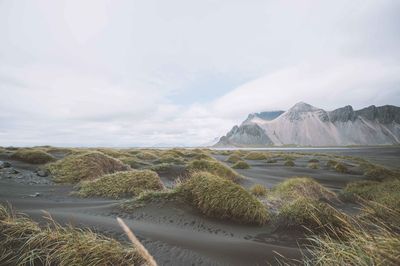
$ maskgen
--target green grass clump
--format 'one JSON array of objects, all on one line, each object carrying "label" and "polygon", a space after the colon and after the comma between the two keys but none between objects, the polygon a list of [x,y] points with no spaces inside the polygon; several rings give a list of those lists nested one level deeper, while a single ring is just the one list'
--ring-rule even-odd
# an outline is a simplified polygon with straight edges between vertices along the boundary
[{"label": "green grass clump", "polygon": [[116,199],[137,196],[142,192],[148,190],[162,190],[164,187],[157,173],[149,170],[129,170],[131,171],[117,172],[112,174],[108,174],[92,181],[85,181],[80,184],[78,195],[85,197],[96,196],[112,198]]},{"label": "green grass clump", "polygon": [[340,196],[344,200],[355,202],[360,202],[364,205],[363,212],[368,216],[380,217],[388,223],[392,225],[400,226],[400,180],[396,179],[391,179],[380,182],[367,180],[354,182],[350,183],[345,187]]},{"label": "green grass clump", "polygon": [[0,204],[0,265],[42,265],[46,266],[57,265],[85,265],[89,266],[102,265],[145,265],[147,262],[144,256],[132,245],[126,246],[115,240],[95,233],[87,229],[79,229],[71,227],[63,227],[57,224],[53,221],[47,226],[41,227],[36,223],[29,219],[21,215],[13,213]]},{"label": "green grass clump", "polygon": [[310,159],[308,162],[311,163],[319,163],[319,160],[315,158]]},{"label": "green grass clump", "polygon": [[355,219],[348,217],[346,218],[352,222],[345,227],[342,233],[343,237],[339,238],[331,234],[329,229],[324,234],[312,235],[308,238],[309,244],[306,249],[307,256],[304,257],[303,265],[320,265],[324,266],[339,265],[358,265],[362,266],[381,265],[395,266],[400,265],[400,228],[389,228],[384,225],[384,221],[377,219],[373,221]]},{"label": "green grass clump", "polygon": [[137,152],[136,157],[142,160],[150,161],[158,159],[158,156],[152,152],[144,151],[142,151],[138,153]]},{"label": "green grass clump", "polygon": [[184,159],[182,157],[178,156],[174,156],[171,154],[162,154],[156,161],[155,159],[155,163],[159,164],[164,163],[180,164],[184,164]]},{"label": "green grass clump", "polygon": [[392,178],[400,178],[400,173],[388,169],[382,166],[371,164],[363,164],[362,167],[364,170],[364,175],[370,179],[376,180],[380,180]]},{"label": "green grass clump", "polygon": [[268,192],[268,190],[264,185],[260,184],[256,184],[254,185],[250,188],[250,192],[254,195],[260,197],[266,196]]},{"label": "green grass clump", "polygon": [[345,164],[338,162],[334,167],[335,171],[339,172],[340,173],[348,173],[349,171]]},{"label": "green grass clump", "polygon": [[229,180],[224,179],[206,172],[193,173],[192,177],[185,181],[180,188],[181,193],[184,193],[186,200],[193,205],[203,213],[208,216],[237,221],[237,222],[244,223],[265,224],[269,219],[269,215],[265,207],[259,200],[248,192],[242,187]]},{"label": "green grass clump", "polygon": [[334,168],[338,163],[338,161],[332,160],[328,160],[326,164],[327,167],[330,168]]},{"label": "green grass clump", "polygon": [[281,208],[277,218],[278,228],[306,229],[312,230],[314,232],[318,232],[322,230],[327,226],[334,228],[339,228],[345,225],[342,218],[338,217],[340,213],[335,209],[328,204],[323,202],[319,202],[315,200],[301,196],[292,201],[285,203]]},{"label": "green grass clump", "polygon": [[349,173],[349,169],[347,167],[344,163],[333,160],[328,160],[326,166],[333,169],[337,172],[340,173]]},{"label": "green grass clump", "polygon": [[236,182],[237,181],[241,179],[241,176],[236,172],[232,169],[225,165],[215,160],[208,160],[203,159],[199,160],[194,160],[192,161],[188,164],[187,168],[190,172],[205,171],[223,178],[225,178]]},{"label": "green grass clump", "polygon": [[312,163],[308,163],[308,167],[312,169],[319,169],[319,163],[313,162]]},{"label": "green grass clump", "polygon": [[284,164],[284,166],[290,167],[294,167],[295,165],[294,161],[292,160],[286,160]]},{"label": "green grass clump", "polygon": [[250,167],[250,166],[247,162],[243,161],[239,161],[232,165],[232,168],[237,169],[249,169]]},{"label": "green grass clump", "polygon": [[33,149],[20,149],[13,153],[11,156],[12,159],[18,160],[29,163],[36,164],[43,164],[51,162],[57,160],[51,155],[41,150]]},{"label": "green grass clump", "polygon": [[247,154],[244,158],[248,160],[266,160],[267,158],[266,154],[259,152],[251,152]]},{"label": "green grass clump", "polygon": [[147,166],[151,165],[150,164],[150,163],[139,160],[139,159],[132,155],[128,156],[130,157],[123,157],[119,159],[119,160],[125,164],[130,166],[131,168],[136,169]]},{"label": "green grass clump", "polygon": [[66,183],[74,183],[78,182],[82,180],[89,180],[94,179],[103,175],[120,171],[128,170],[129,167],[118,160],[99,152],[90,152],[81,154],[68,156],[63,159],[53,163],[47,165],[47,168],[50,172],[55,182]]},{"label": "green grass clump", "polygon": [[273,191],[274,195],[286,201],[291,200],[298,198],[303,197],[317,201],[320,200],[334,201],[337,197],[334,193],[325,188],[313,179],[308,177],[295,177],[288,179],[274,187],[272,191]]},{"label": "green grass clump", "polygon": [[239,161],[243,161],[242,160],[240,156],[236,154],[233,154],[229,156],[226,161],[231,163],[235,163]]}]

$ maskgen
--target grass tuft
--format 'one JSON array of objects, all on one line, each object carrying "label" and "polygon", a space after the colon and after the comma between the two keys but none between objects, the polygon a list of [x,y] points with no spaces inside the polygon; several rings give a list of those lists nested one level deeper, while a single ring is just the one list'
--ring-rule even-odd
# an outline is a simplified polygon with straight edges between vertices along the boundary
[{"label": "grass tuft", "polygon": [[249,169],[250,167],[250,166],[247,162],[243,161],[239,161],[232,165],[232,168],[237,169]]},{"label": "grass tuft", "polygon": [[400,241],[399,228],[389,228],[385,226],[383,220],[375,219],[374,221],[354,219],[347,216],[347,225],[343,231],[341,238],[331,234],[329,229],[324,234],[312,235],[308,238],[309,243],[303,265],[358,265],[362,266],[379,265],[400,265]]},{"label": "grass tuft", "polygon": [[112,174],[108,174],[92,181],[85,181],[80,184],[78,193],[77,194],[83,197],[97,196],[117,199],[122,198],[126,198],[136,196],[142,192],[148,190],[162,190],[164,187],[157,173],[149,170],[131,170],[129,171],[117,172]]},{"label": "grass tuft", "polygon": [[195,173],[179,187],[180,193],[184,194],[187,201],[196,207],[204,214],[208,216],[232,220],[242,223],[265,224],[269,219],[269,215],[266,209],[261,202],[242,187],[229,180],[224,179],[206,172],[198,172]]},{"label": "grass tuft", "polygon": [[194,160],[189,163],[187,168],[190,172],[205,171],[218,176],[224,178],[231,180],[235,182],[241,179],[241,176],[236,172],[227,166],[215,160],[208,160],[203,159],[199,160]]},{"label": "grass tuft", "polygon": [[251,152],[247,154],[244,158],[248,160],[266,160],[267,158],[267,157],[264,153],[258,152]]},{"label": "grass tuft", "polygon": [[285,203],[280,210],[277,218],[278,222],[278,227],[282,228],[310,230],[314,232],[321,232],[324,228],[329,227],[339,229],[345,225],[345,222],[339,212],[328,204],[323,202],[319,202],[315,200],[301,196],[292,201]]},{"label": "grass tuft", "polygon": [[48,153],[41,150],[33,149],[20,149],[13,153],[12,152],[11,158],[17,160],[18,160],[29,163],[36,164],[43,164],[55,161],[56,160],[53,156]]},{"label": "grass tuft", "polygon": [[319,167],[319,163],[315,162],[310,162],[312,163],[308,163],[308,167],[312,169],[319,169],[320,165]]},{"label": "grass tuft", "polygon": [[118,160],[99,152],[90,152],[81,154],[68,156],[63,159],[53,163],[49,164],[47,167],[51,174],[55,182],[66,183],[75,183],[84,180],[91,180],[101,176],[105,174],[114,173],[114,172],[128,170],[129,167]]},{"label": "grass tuft", "polygon": [[325,188],[313,179],[308,177],[295,177],[288,179],[274,187],[272,191],[273,191],[274,195],[285,200],[291,200],[302,197],[317,201],[320,200],[332,201],[336,201],[337,197],[334,193]]},{"label": "grass tuft", "polygon": [[292,160],[286,160],[284,164],[284,166],[290,167],[294,167],[295,165],[294,161]]},{"label": "grass tuft", "polygon": [[50,224],[42,228],[36,223],[29,219],[21,215],[13,213],[2,205],[0,205],[0,265],[42,265],[46,266],[57,265],[85,265],[89,266],[102,265],[143,265],[147,263],[142,254],[134,246],[126,246],[115,240],[95,233],[87,229],[79,229],[71,227],[63,227],[50,220]]},{"label": "grass tuft", "polygon": [[243,161],[242,160],[241,156],[240,156],[236,154],[233,154],[229,156],[226,161],[231,163],[235,163],[239,161]]},{"label": "grass tuft", "polygon": [[254,195],[260,197],[265,197],[267,195],[268,191],[268,190],[264,185],[260,184],[256,184],[254,185],[250,188],[250,192]]}]

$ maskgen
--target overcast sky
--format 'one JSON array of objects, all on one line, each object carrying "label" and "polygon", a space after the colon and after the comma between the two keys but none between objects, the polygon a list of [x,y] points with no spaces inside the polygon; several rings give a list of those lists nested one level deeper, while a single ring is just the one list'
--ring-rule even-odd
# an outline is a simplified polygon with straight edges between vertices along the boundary
[{"label": "overcast sky", "polygon": [[0,146],[14,145],[25,146],[48,144],[62,146],[149,146],[200,145],[226,133],[231,127],[245,119],[249,113],[269,110],[288,109],[297,102],[303,101],[328,110],[350,104],[356,109],[371,105],[400,104],[400,0],[277,1],[257,0],[129,0],[125,1],[111,0],[24,1],[0,0]]}]

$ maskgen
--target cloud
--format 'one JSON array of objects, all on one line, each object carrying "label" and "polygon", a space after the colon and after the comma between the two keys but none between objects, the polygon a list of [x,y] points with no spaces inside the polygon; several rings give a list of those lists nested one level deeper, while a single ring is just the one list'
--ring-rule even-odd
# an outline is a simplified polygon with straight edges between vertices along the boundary
[{"label": "cloud", "polygon": [[175,0],[169,1],[152,0],[126,1],[91,0],[85,1],[11,1],[0,1],[0,123],[0,145],[38,145],[45,144],[75,146],[140,146],[167,145],[199,145],[226,133],[233,125],[241,122],[249,113],[275,109],[286,109],[298,101],[306,101],[319,107],[331,109],[351,103],[357,108],[372,104],[399,104],[400,62],[399,2],[394,0],[321,1],[218,1],[214,0],[196,1]]}]

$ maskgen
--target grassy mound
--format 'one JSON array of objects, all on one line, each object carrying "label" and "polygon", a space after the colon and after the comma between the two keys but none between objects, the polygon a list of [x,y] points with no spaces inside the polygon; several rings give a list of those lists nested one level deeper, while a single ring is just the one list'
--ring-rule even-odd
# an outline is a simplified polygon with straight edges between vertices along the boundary
[{"label": "grassy mound", "polygon": [[380,180],[394,178],[400,178],[400,173],[390,170],[382,166],[371,164],[363,164],[362,167],[364,170],[364,175],[370,179],[376,180]]},{"label": "grassy mound", "polygon": [[260,197],[266,196],[268,192],[268,190],[264,185],[258,184],[253,185],[250,189],[250,192],[254,195]]},{"label": "grassy mound", "polygon": [[287,180],[281,183],[274,187],[272,191],[273,191],[274,195],[285,200],[291,200],[296,199],[302,197],[312,200],[317,200],[315,201],[322,200],[333,201],[337,198],[335,194],[324,187],[314,180],[308,177],[295,177]]},{"label": "grassy mound", "polygon": [[13,159],[18,160],[29,163],[36,164],[43,164],[51,162],[57,160],[51,155],[41,150],[31,149],[20,149],[22,150],[18,150],[11,155],[12,160]]},{"label": "grassy mound", "polygon": [[382,218],[383,219],[390,224],[400,226],[400,180],[396,179],[379,182],[375,181],[359,181],[350,183],[346,186],[341,195],[342,199],[350,201],[363,203],[364,207],[363,209],[364,213],[370,216]]},{"label": "grassy mound", "polygon": [[143,151],[142,151],[138,153],[137,152],[136,157],[142,160],[150,161],[158,159],[158,156],[151,152]]},{"label": "grassy mound", "polygon": [[315,158],[310,159],[308,162],[311,163],[319,163],[319,160]]},{"label": "grassy mound", "polygon": [[266,209],[261,202],[242,187],[228,180],[216,176],[206,172],[199,172],[193,174],[191,178],[186,181],[181,185],[180,189],[184,194],[186,199],[203,213],[208,216],[232,220],[243,223],[265,224],[269,219],[269,215]]},{"label": "grassy mound", "polygon": [[236,154],[233,154],[229,156],[226,161],[231,163],[235,163],[242,160],[240,156]]},{"label": "grassy mound", "polygon": [[159,157],[159,158],[155,160],[155,163],[159,164],[163,163],[180,164],[184,164],[184,160],[183,158],[179,156],[175,156],[171,154],[164,154]]},{"label": "grassy mound", "polygon": [[130,170],[132,171],[117,172],[112,174],[108,174],[92,181],[84,181],[80,186],[78,195],[85,197],[94,196],[107,197],[116,199],[137,196],[142,192],[148,190],[159,190],[163,189],[163,185],[157,173],[149,170]]},{"label": "grassy mound", "polygon": [[49,164],[47,167],[53,177],[54,181],[58,182],[67,183],[74,183],[78,182],[82,180],[89,180],[94,179],[103,175],[120,171],[128,170],[129,167],[118,160],[99,152],[91,152],[82,154],[75,155],[71,155],[59,161]]},{"label": "grassy mound", "polygon": [[247,162],[243,161],[240,161],[236,162],[233,166],[232,164],[232,168],[237,169],[249,169],[250,167],[250,166]]},{"label": "grassy mound", "polygon": [[218,176],[224,178],[234,181],[237,181],[242,178],[239,174],[230,168],[215,160],[208,160],[202,159],[200,160],[194,160],[189,163],[187,168],[190,172],[205,171]]},{"label": "grassy mound", "polygon": [[269,159],[268,158],[267,163],[277,163],[277,159]]},{"label": "grassy mound", "polygon": [[328,160],[326,164],[327,167],[333,169],[337,172],[340,173],[349,173],[349,170],[345,164],[341,162],[333,160]]},{"label": "grassy mound", "polygon": [[264,153],[258,152],[251,152],[247,154],[244,158],[248,160],[263,160],[267,159],[267,157]]},{"label": "grassy mound", "polygon": [[62,227],[55,223],[43,228],[39,227],[38,224],[23,216],[13,214],[8,210],[4,206],[0,205],[0,265],[86,265],[90,266],[101,265],[144,265],[146,262],[143,256],[133,246],[125,246],[115,240],[94,233],[89,230],[85,230],[68,227]]},{"label": "grassy mound", "polygon": [[354,220],[350,226],[347,226],[343,233],[345,237],[339,238],[333,236],[328,232],[318,235],[314,235],[308,238],[311,244],[307,248],[307,255],[303,261],[304,265],[360,265],[364,266],[375,265],[399,265],[400,259],[400,241],[399,228],[393,229],[385,227],[382,220],[375,220],[374,222],[359,220]]},{"label": "grassy mound", "polygon": [[312,163],[308,163],[308,167],[312,169],[319,169],[319,163],[315,162],[310,162]]},{"label": "grassy mound", "polygon": [[292,160],[286,160],[284,164],[284,166],[290,167],[294,167],[295,165],[294,161]]},{"label": "grassy mound", "polygon": [[340,228],[345,226],[343,219],[338,211],[326,203],[303,197],[299,197],[292,201],[288,202],[282,206],[279,212],[277,220],[279,228],[306,229],[312,230],[313,232],[317,232],[322,230],[328,226],[332,228]]}]

